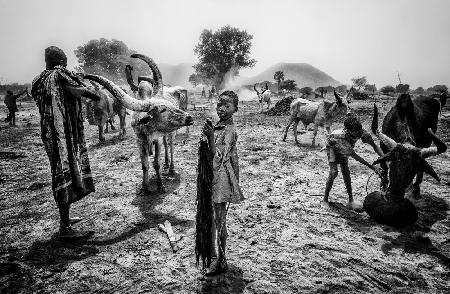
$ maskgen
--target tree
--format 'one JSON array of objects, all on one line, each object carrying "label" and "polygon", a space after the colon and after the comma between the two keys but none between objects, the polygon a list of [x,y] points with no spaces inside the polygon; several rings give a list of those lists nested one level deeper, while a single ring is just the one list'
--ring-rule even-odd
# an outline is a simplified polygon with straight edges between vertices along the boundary
[{"label": "tree", "polygon": [[86,73],[100,75],[105,77],[119,84],[126,84],[125,68],[126,64],[131,64],[137,73],[138,71],[140,75],[146,75],[150,74],[150,70],[145,63],[130,58],[130,55],[137,52],[129,49],[125,43],[119,40],[114,39],[110,40],[103,38],[96,40],[90,40],[85,44],[77,47],[77,49],[73,51],[78,59],[79,64],[76,68],[76,70]]},{"label": "tree", "polygon": [[414,93],[417,94],[423,94],[425,93],[425,89],[424,91],[423,87],[420,86],[414,90]]},{"label": "tree", "polygon": [[310,87],[304,87],[300,89],[299,92],[304,95],[308,95],[312,93],[312,88]]},{"label": "tree", "polygon": [[316,88],[315,92],[316,92],[320,93],[321,97],[324,97],[324,94],[327,93],[327,88],[325,87],[319,87],[317,88]]},{"label": "tree", "polygon": [[293,91],[297,89],[297,85],[295,81],[293,80],[283,80],[279,86],[279,89],[283,90],[284,89],[288,91]]},{"label": "tree", "polygon": [[220,89],[223,88],[227,78],[233,78],[238,75],[241,68],[252,67],[256,64],[256,60],[250,58],[251,40],[254,38],[244,30],[239,30],[228,25],[219,29],[218,31],[205,30],[201,33],[199,42],[194,49],[194,53],[198,56],[199,62],[194,65],[195,73],[199,74],[208,84],[213,85]]},{"label": "tree", "polygon": [[202,79],[199,74],[194,73],[189,76],[188,80],[195,88],[198,85],[202,83]]},{"label": "tree", "polygon": [[357,91],[361,88],[365,86],[367,82],[367,80],[366,76],[363,76],[363,77],[351,79],[353,83],[353,85],[356,89]]},{"label": "tree", "polygon": [[341,93],[339,94],[343,94],[346,93],[348,88],[347,87],[346,85],[341,85],[335,88],[336,92]]},{"label": "tree", "polygon": [[400,93],[406,93],[408,92],[410,87],[409,84],[398,84],[395,89],[395,92]]},{"label": "tree", "polygon": [[284,73],[281,71],[276,71],[274,75],[274,80],[278,81],[277,82],[278,88],[278,93],[280,90],[280,83],[285,80]]},{"label": "tree", "polygon": [[448,87],[445,85],[436,85],[432,87],[432,91],[436,92],[437,93],[448,92]]},{"label": "tree", "polygon": [[395,92],[395,88],[393,86],[389,85],[385,86],[380,89],[380,92],[386,95],[388,95]]},{"label": "tree", "polygon": [[375,84],[367,84],[364,86],[364,90],[369,91],[367,92],[372,92],[372,94],[376,94],[374,93],[378,90],[377,89]]}]

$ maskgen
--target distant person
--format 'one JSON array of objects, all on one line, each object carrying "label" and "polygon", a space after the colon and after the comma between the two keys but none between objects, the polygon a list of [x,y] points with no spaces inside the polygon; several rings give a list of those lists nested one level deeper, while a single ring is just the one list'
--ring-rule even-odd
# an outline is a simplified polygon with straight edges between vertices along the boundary
[{"label": "distant person", "polygon": [[85,231],[79,231],[72,229],[72,225],[81,219],[70,219],[69,215],[70,205],[95,191],[84,135],[81,96],[96,100],[100,100],[92,87],[87,87],[72,73],[66,69],[67,61],[65,53],[57,47],[52,46],[45,49],[45,57],[46,69],[33,80],[31,93],[38,107],[41,118],[41,137],[51,165],[53,195],[59,210],[60,219],[59,238],[66,239],[89,237],[93,232]]},{"label": "distant person", "polygon": [[9,113],[4,122],[9,121],[9,125],[14,126],[15,126],[15,115],[18,110],[16,102],[19,97],[28,92],[26,88],[24,91],[15,95],[14,96],[12,91],[8,90],[6,96],[5,94],[4,102],[7,108]]},{"label": "distant person", "polygon": [[213,95],[211,90],[209,90],[208,99],[208,103],[212,103],[212,101]]},{"label": "distant person", "polygon": [[205,88],[206,87],[203,87],[201,95],[201,97],[206,97]]}]

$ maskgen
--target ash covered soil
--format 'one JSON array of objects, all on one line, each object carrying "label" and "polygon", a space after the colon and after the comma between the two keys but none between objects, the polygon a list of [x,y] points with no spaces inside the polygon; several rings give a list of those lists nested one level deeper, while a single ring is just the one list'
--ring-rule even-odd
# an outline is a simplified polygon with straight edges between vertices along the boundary
[{"label": "ash covered soil", "polygon": [[[196,121],[189,138],[180,131],[176,139],[175,156],[176,177],[164,176],[167,194],[141,193],[141,165],[128,115],[126,139],[119,141],[117,131],[106,134],[106,143],[99,144],[96,127],[85,124],[91,166],[97,191],[71,206],[72,215],[85,218],[75,228],[95,231],[95,235],[88,241],[70,244],[56,240],[59,221],[57,210],[51,191],[50,167],[40,137],[39,115],[33,103],[23,103],[18,114],[18,127],[10,127],[2,121],[0,125],[0,206],[1,212],[0,235],[0,293],[295,293],[448,293],[450,289],[450,157],[448,152],[429,159],[441,178],[440,184],[427,175],[422,185],[422,198],[414,201],[419,211],[419,221],[412,227],[400,230],[374,223],[365,212],[359,214],[345,209],[347,197],[341,174],[336,180],[330,196],[331,208],[322,208],[320,204],[328,172],[326,153],[320,150],[324,141],[324,130],[320,130],[318,136],[319,147],[311,148],[312,131],[298,135],[302,146],[295,146],[291,130],[285,143],[280,140],[289,116],[269,116],[259,113],[257,102],[243,102],[235,118],[239,138],[238,147],[240,159],[242,189],[247,199],[242,204],[230,206],[228,221],[228,273],[201,282],[194,254],[197,151],[200,129],[206,117],[210,116],[213,110],[190,110]],[[355,199],[362,202],[367,193],[376,189],[379,182],[369,169],[350,159],[350,166]],[[170,220],[176,234],[183,235],[178,253],[173,253],[166,235],[158,230],[158,224]],[[368,127],[371,118],[372,102],[355,101],[351,105]],[[450,113],[447,108],[441,118],[437,134],[449,144]],[[371,148],[359,142],[355,150],[371,162],[377,157]],[[379,103],[382,114],[386,113],[392,102]],[[340,121],[332,129],[343,127]],[[1,114],[6,113],[2,103]]]}]

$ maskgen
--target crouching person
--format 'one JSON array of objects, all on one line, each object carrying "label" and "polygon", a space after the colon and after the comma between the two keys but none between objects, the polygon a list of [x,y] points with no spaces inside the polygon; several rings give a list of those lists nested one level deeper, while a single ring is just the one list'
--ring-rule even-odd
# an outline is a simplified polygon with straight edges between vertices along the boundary
[{"label": "crouching person", "polygon": [[45,50],[46,69],[32,81],[32,95],[38,107],[41,118],[41,137],[49,159],[51,170],[53,195],[59,210],[60,218],[59,238],[80,238],[89,236],[93,233],[89,231],[79,231],[72,229],[71,225],[80,219],[69,218],[69,210],[71,204],[81,199],[95,190],[89,162],[84,134],[81,104],[81,96],[96,100],[101,99],[95,94],[94,89],[84,87],[77,77],[66,69],[67,61],[66,56],[62,50],[52,46]]},{"label": "crouching person", "polygon": [[331,134],[327,136],[326,147],[328,160],[330,169],[328,178],[326,183],[325,194],[323,200],[324,204],[328,204],[330,191],[333,185],[334,181],[338,174],[338,170],[337,166],[340,165],[341,170],[348,195],[348,200],[347,207],[357,211],[362,211],[362,205],[354,201],[352,192],[351,179],[348,163],[348,157],[352,157],[359,162],[365,165],[381,176],[381,172],[379,168],[374,166],[358,155],[354,150],[355,143],[360,139],[361,139],[363,143],[369,144],[373,148],[375,152],[381,156],[383,155],[381,149],[377,146],[369,133],[363,129],[361,124],[358,119],[354,114],[349,114],[344,121],[344,129],[334,130]]},{"label": "crouching person", "polygon": [[227,271],[227,265],[225,256],[227,235],[226,221],[228,208],[230,203],[240,203],[244,198],[239,185],[239,172],[237,146],[237,135],[233,119],[233,114],[238,110],[238,96],[232,91],[224,91],[219,97],[216,110],[220,120],[214,127],[206,122],[202,132],[207,137],[213,156],[213,173],[212,198],[214,213],[214,222],[213,231],[215,252],[217,257],[206,272],[206,276],[216,275]]}]

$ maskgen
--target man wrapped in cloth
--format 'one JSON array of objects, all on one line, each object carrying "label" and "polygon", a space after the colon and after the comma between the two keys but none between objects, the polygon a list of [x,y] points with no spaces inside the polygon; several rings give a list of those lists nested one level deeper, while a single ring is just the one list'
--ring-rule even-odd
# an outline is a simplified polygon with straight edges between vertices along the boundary
[{"label": "man wrapped in cloth", "polygon": [[53,46],[45,49],[45,55],[46,69],[32,81],[32,95],[38,107],[41,118],[41,137],[50,162],[52,177],[52,187],[54,198],[58,207],[60,216],[60,227],[59,234],[60,238],[82,238],[93,234],[88,231],[76,231],[70,226],[81,219],[69,219],[69,213],[70,205],[95,191],[84,135],[81,101],[81,95],[94,100],[100,99],[91,87],[85,87],[83,82],[66,69],[67,61],[65,53],[59,48]]}]

